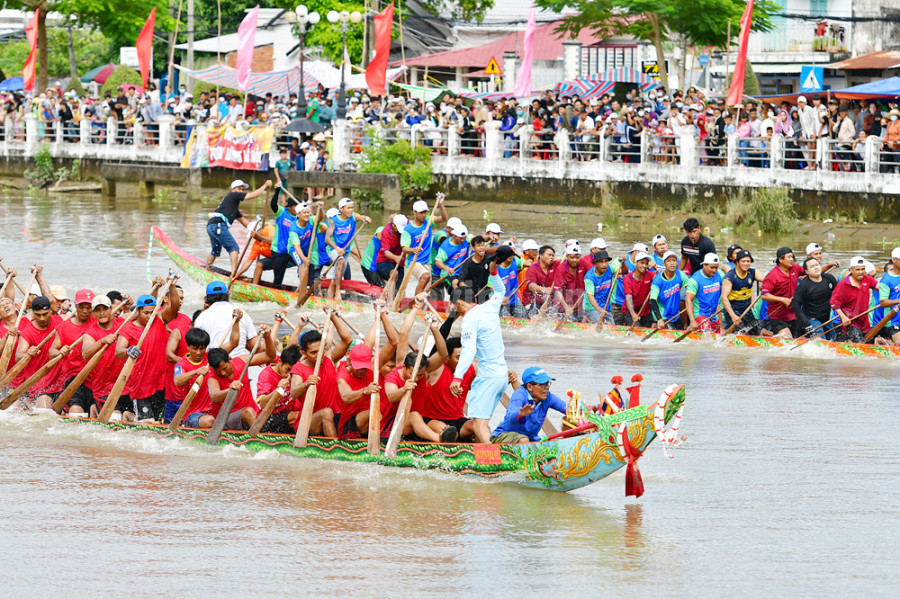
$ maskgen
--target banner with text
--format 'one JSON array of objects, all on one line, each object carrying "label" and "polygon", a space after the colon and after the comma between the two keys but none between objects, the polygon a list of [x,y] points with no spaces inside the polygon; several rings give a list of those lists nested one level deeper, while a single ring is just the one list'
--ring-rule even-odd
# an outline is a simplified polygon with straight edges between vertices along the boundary
[{"label": "banner with text", "polygon": [[181,164],[182,168],[223,167],[243,170],[264,171],[269,170],[269,156],[274,138],[274,129],[270,127],[251,127],[245,130],[240,130],[230,126],[223,126],[218,128],[195,127],[185,147],[185,153]]}]

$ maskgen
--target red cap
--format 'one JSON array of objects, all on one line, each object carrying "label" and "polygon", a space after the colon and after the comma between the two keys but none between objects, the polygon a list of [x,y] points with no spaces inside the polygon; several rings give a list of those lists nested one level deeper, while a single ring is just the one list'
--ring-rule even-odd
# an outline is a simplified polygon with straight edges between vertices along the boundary
[{"label": "red cap", "polygon": [[367,345],[360,343],[352,347],[349,353],[349,360],[350,364],[355,370],[372,369],[372,351]]},{"label": "red cap", "polygon": [[91,290],[87,289],[81,289],[76,292],[75,299],[75,305],[83,303],[91,303],[94,298],[94,294]]}]

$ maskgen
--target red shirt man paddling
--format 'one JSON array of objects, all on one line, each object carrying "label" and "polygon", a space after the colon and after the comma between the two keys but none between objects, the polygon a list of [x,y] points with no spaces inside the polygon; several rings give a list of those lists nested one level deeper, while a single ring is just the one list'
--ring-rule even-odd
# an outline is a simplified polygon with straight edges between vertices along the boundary
[{"label": "red shirt man paddling", "polygon": [[792,250],[786,246],[778,249],[776,255],[776,267],[769,272],[763,281],[761,289],[762,294],[761,300],[769,302],[768,314],[769,322],[768,328],[778,336],[790,338],[799,336],[803,332],[797,331],[796,316],[792,307],[792,300],[798,284],[799,277],[805,275],[804,268],[794,263],[794,256]]},{"label": "red shirt man paddling", "polygon": [[877,288],[878,284],[874,278],[866,273],[866,262],[862,256],[854,256],[850,261],[849,274],[836,285],[831,298],[831,306],[841,319],[841,327],[838,331],[837,340],[858,343],[865,343],[865,334],[869,332],[871,328],[868,315],[858,316],[868,311],[872,290]]}]

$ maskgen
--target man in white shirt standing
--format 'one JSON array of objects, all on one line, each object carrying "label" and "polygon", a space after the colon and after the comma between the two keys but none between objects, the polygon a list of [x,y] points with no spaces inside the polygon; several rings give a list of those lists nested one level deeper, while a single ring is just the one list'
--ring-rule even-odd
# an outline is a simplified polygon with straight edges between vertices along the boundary
[{"label": "man in white shirt standing", "polygon": [[[205,302],[208,307],[197,316],[194,326],[203,330],[209,334],[212,343],[219,343],[231,329],[233,315],[237,307],[229,302],[227,286],[222,281],[212,281],[207,285]],[[240,332],[240,340],[236,347],[230,352],[230,357],[236,357],[249,354],[248,348],[252,348],[256,341],[257,333],[251,318],[244,310],[239,324]]]}]

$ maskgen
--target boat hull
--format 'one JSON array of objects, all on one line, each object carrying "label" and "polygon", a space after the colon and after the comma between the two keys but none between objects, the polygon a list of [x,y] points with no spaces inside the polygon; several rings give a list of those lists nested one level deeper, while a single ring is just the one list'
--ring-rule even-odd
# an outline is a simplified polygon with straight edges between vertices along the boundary
[{"label": "boat hull", "polygon": [[[244,432],[223,432],[218,446],[237,446],[253,451],[273,450],[299,458],[312,458],[426,470],[436,470],[542,489],[566,492],[586,486],[604,478],[627,465],[617,446],[615,426],[627,422],[632,445],[643,450],[655,439],[653,404],[639,406],[605,418],[603,428],[596,433],[525,444],[494,445],[400,442],[396,457],[388,458],[382,453],[374,455],[368,453],[366,440],[343,440],[310,436],[306,447],[295,446],[291,435],[263,434],[254,439]],[[105,424],[93,419],[62,417],[67,422],[98,426],[114,431],[126,430],[137,431],[162,437],[183,439],[206,444],[208,430],[181,428],[172,433],[167,426],[157,424],[110,422]],[[677,384],[665,401],[665,419],[668,424],[686,399],[684,387]]]}]

